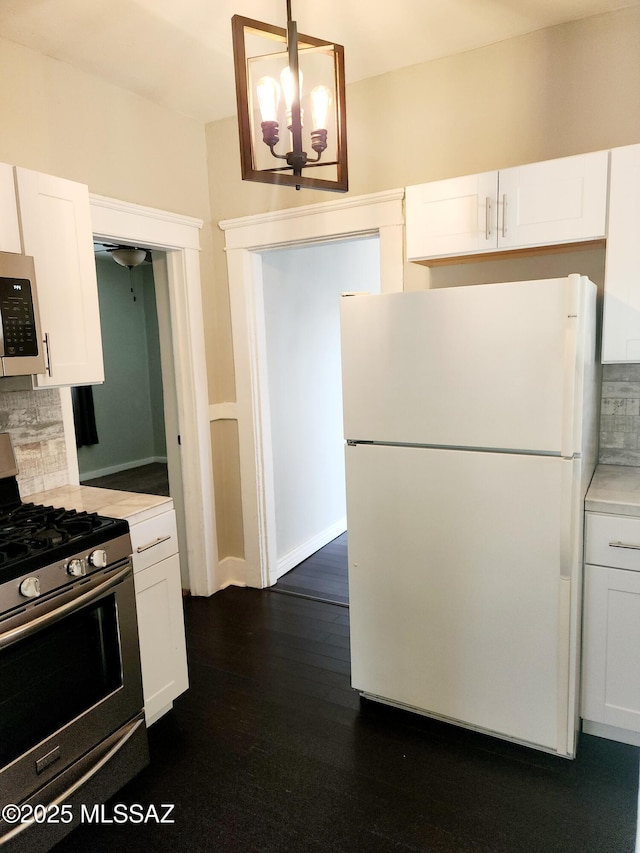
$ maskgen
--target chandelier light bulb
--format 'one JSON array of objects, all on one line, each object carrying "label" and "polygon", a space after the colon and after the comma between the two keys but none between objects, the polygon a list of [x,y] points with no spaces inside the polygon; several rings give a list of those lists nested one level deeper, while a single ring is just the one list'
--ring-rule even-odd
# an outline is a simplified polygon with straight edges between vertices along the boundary
[{"label": "chandelier light bulb", "polygon": [[[288,65],[282,71],[280,77],[283,93],[288,113],[292,112],[291,111],[294,98],[294,77]],[[298,71],[299,87],[298,96],[300,101],[302,98],[302,93],[303,75],[301,70]]]},{"label": "chandelier light bulb", "polygon": [[329,90],[326,86],[321,85],[314,88],[310,94],[312,106],[313,128],[314,130],[327,128],[327,120],[331,103],[331,94]]},{"label": "chandelier light bulb", "polygon": [[257,84],[257,94],[262,121],[265,122],[270,121],[277,122],[277,115],[280,96],[280,88],[275,79],[267,76],[260,79]]}]

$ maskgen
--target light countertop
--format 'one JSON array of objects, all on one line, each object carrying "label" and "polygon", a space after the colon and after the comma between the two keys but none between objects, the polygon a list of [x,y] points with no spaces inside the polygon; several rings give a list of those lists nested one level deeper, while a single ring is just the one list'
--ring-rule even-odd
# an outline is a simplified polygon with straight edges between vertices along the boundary
[{"label": "light countertop", "polygon": [[585,499],[585,509],[588,511],[640,517],[640,467],[613,465],[598,465]]},{"label": "light countertop", "polygon": [[130,524],[136,524],[154,517],[173,508],[173,502],[170,497],[129,492],[78,485],[67,485],[21,497],[23,501],[80,511],[97,513],[103,516],[126,519]]}]

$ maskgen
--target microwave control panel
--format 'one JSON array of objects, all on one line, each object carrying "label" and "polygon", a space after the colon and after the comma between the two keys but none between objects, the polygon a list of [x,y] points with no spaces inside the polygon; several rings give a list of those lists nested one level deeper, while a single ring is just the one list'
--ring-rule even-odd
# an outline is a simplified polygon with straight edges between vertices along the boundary
[{"label": "microwave control panel", "polygon": [[0,277],[0,316],[1,326],[0,355],[13,357],[32,356],[38,356],[38,344],[30,280],[20,278]]}]

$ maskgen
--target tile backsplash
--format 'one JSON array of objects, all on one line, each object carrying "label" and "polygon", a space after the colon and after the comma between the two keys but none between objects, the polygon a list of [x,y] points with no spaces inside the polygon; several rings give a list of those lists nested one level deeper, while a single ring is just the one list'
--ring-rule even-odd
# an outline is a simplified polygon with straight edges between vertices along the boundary
[{"label": "tile backsplash", "polygon": [[59,389],[19,390],[6,391],[2,385],[8,384],[11,380],[0,380],[0,432],[8,432],[11,437],[18,470],[18,482],[22,499],[35,492],[69,483],[66,449],[60,394]]},{"label": "tile backsplash", "polygon": [[603,366],[599,461],[602,463],[631,466],[640,466],[640,364],[612,364]]}]

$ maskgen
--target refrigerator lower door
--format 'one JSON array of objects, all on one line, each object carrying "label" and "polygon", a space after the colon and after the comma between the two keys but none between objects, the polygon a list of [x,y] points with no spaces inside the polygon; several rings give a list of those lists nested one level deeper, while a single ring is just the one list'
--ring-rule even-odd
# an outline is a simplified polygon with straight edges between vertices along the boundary
[{"label": "refrigerator lower door", "polygon": [[363,444],[347,447],[347,491],[352,680],[353,687],[371,696],[563,755],[574,755],[577,640],[576,578],[580,561],[574,547],[580,536],[575,490],[579,477],[580,461],[540,456]]}]

